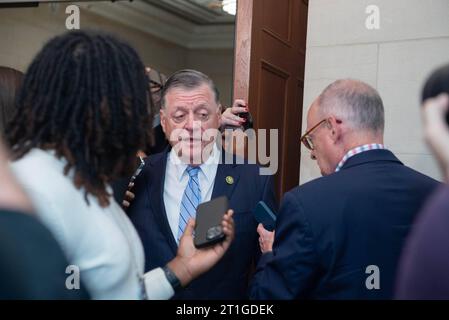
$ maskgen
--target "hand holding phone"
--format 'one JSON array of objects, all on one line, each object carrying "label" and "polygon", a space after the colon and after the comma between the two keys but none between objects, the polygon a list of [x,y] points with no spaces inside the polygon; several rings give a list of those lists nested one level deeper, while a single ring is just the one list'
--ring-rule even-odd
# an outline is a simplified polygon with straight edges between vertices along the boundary
[{"label": "hand holding phone", "polygon": [[254,213],[255,219],[264,226],[265,229],[270,232],[274,230],[276,225],[276,217],[275,215],[267,205],[262,201],[260,201],[256,206]]},{"label": "hand holding phone", "polygon": [[222,115],[222,130],[229,129],[241,129],[245,131],[250,128],[253,128],[253,118],[250,112],[249,113],[249,108],[247,104],[244,100],[240,99],[236,99],[234,102],[232,107],[225,109]]},{"label": "hand holding phone", "polygon": [[201,203],[197,208],[194,242],[195,248],[201,248],[209,246],[225,240],[225,235],[222,229],[221,223],[223,219],[224,214],[228,211],[229,207],[227,196],[222,196],[207,202]]}]

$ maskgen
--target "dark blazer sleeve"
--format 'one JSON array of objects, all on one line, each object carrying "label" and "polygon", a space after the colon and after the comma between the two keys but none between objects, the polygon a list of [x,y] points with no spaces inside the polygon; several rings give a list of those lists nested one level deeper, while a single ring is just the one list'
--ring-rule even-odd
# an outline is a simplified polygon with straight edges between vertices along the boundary
[{"label": "dark blazer sleeve", "polygon": [[285,195],[278,215],[273,252],[262,255],[257,267],[250,289],[250,299],[291,299],[300,298],[306,294],[313,280],[317,265],[317,258],[313,243],[313,236],[308,223],[304,214],[304,209],[299,200],[294,194],[290,192]]}]

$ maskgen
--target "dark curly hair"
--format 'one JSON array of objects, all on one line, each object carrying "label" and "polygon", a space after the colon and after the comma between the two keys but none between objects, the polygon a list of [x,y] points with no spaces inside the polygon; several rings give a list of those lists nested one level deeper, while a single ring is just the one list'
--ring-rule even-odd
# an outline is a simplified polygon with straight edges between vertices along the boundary
[{"label": "dark curly hair", "polygon": [[17,70],[8,67],[0,66],[0,135],[3,135],[4,129],[6,127],[6,123],[11,119],[15,111],[15,100],[17,92],[18,92],[23,79],[23,73]]},{"label": "dark curly hair", "polygon": [[33,148],[40,148],[46,150],[54,150],[58,158],[64,157],[67,161],[64,171],[66,175],[73,169],[73,181],[76,187],[85,189],[85,200],[89,193],[98,198],[100,205],[104,207],[109,204],[110,196],[107,190],[108,183],[132,174],[137,150],[147,148],[152,142],[151,126],[152,122],[152,105],[144,66],[135,50],[127,44],[107,34],[97,32],[74,31],[58,36],[49,41],[35,58],[26,73],[23,84],[18,96],[17,105],[18,110],[6,129],[6,138],[12,148],[12,155],[14,160],[20,159]]}]

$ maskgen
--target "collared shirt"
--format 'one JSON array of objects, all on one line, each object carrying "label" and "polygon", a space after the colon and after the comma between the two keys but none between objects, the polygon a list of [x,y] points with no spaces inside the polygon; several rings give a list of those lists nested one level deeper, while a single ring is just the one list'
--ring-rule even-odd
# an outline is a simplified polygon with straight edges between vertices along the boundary
[{"label": "collared shirt", "polygon": [[[180,208],[183,195],[188,183],[189,177],[188,173],[186,172],[187,164],[181,162],[173,147],[169,154],[168,154],[164,186],[164,203],[169,224],[174,238],[177,242],[177,237],[180,213]],[[212,149],[212,153],[205,163],[201,164],[198,176],[201,194],[201,202],[207,202],[211,199],[215,178],[217,171],[218,165],[221,159],[221,153],[216,144]]]},{"label": "collared shirt", "polygon": [[336,172],[340,171],[348,159],[355,155],[359,154],[366,151],[380,149],[385,149],[384,145],[382,144],[377,144],[373,143],[375,144],[367,144],[360,146],[359,146],[348,151],[339,163],[336,168],[335,171]]}]

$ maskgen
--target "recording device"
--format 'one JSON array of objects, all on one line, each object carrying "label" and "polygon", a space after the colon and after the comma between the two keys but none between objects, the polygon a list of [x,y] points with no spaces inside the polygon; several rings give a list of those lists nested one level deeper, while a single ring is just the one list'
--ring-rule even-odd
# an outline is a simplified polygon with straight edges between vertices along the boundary
[{"label": "recording device", "polygon": [[254,213],[254,214],[256,221],[262,224],[266,230],[271,231],[275,230],[276,222],[276,217],[274,213],[271,210],[263,201],[259,201],[255,208]]},{"label": "recording device", "polygon": [[252,116],[250,112],[245,112],[237,114],[239,117],[245,119],[246,121],[242,124],[243,130],[252,129],[253,127],[253,120]]},{"label": "recording device", "polygon": [[[248,129],[252,129],[254,126],[253,118],[250,112],[244,112],[236,114],[239,117],[246,120],[245,122],[241,124],[241,128],[244,132],[245,131]],[[222,130],[229,129],[236,129],[236,127],[231,125],[225,125],[222,129]],[[242,105],[240,105],[238,106],[242,107]]]},{"label": "recording device", "polygon": [[227,196],[222,196],[207,202],[202,203],[197,207],[195,232],[194,241],[195,248],[202,248],[213,245],[226,239],[221,224],[224,215],[228,210],[229,206]]},{"label": "recording device", "polygon": [[130,184],[134,182],[139,174],[140,174],[145,164],[145,163],[142,157],[139,156],[137,157],[138,161],[138,166],[134,173],[131,177],[125,177],[112,182],[112,186],[114,198],[118,204],[122,206],[123,202],[123,200],[127,200],[126,197],[126,192],[131,190]]},{"label": "recording device", "polygon": [[136,170],[130,180],[130,183],[133,183],[137,177],[141,172],[145,164],[145,163],[142,157],[140,156],[138,156],[138,157],[140,161],[138,168]]}]

